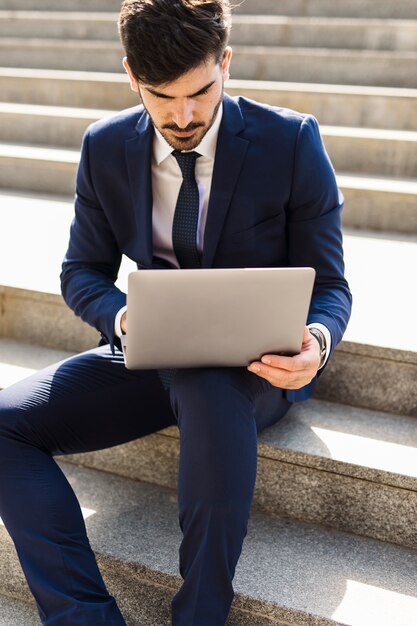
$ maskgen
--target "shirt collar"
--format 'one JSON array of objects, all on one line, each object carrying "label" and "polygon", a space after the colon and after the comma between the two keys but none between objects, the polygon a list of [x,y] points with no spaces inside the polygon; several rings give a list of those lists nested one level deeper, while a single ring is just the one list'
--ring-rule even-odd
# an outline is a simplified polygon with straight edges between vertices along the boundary
[{"label": "shirt collar", "polygon": [[[200,155],[208,158],[214,161],[218,135],[222,118],[223,110],[223,104],[221,104],[217,113],[215,121],[200,143],[195,149]],[[158,166],[172,153],[173,149],[166,141],[158,129],[154,126],[155,133],[153,143],[153,156]]]}]

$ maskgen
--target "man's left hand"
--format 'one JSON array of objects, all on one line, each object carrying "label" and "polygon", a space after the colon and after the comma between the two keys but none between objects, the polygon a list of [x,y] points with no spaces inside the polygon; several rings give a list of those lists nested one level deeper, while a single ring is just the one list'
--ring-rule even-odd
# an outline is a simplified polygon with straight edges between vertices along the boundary
[{"label": "man's left hand", "polygon": [[251,372],[267,380],[274,386],[284,389],[298,389],[308,384],[316,376],[320,363],[320,347],[318,342],[315,337],[311,334],[308,327],[305,327],[302,348],[300,354],[290,357],[275,355],[264,355],[260,361],[256,361],[250,364],[247,369]]}]

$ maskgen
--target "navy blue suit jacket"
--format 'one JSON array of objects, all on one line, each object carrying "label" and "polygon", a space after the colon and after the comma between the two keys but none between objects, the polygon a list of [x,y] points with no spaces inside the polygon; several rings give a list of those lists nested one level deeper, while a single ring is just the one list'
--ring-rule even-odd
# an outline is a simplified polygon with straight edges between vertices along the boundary
[{"label": "navy blue suit jacket", "polygon": [[[289,110],[266,106],[243,98],[233,99],[226,95],[217,146],[204,240],[202,263],[203,268],[309,266],[316,269],[316,280],[307,323],[320,322],[328,328],[332,337],[332,351],[341,339],[350,315],[351,297],[344,273],[340,216],[343,200],[337,186],[333,169],[323,145],[316,120],[312,117]],[[75,211],[68,250],[64,260],[61,279],[63,297],[75,313],[98,330],[112,347],[118,342],[114,335],[115,314],[126,303],[126,296],[114,286],[123,253],[134,260],[139,268],[153,268],[151,163],[153,127],[146,112],[139,106],[92,124],[85,134],[77,179]],[[311,384],[301,390],[286,392],[291,401],[307,398],[313,389]]]}]

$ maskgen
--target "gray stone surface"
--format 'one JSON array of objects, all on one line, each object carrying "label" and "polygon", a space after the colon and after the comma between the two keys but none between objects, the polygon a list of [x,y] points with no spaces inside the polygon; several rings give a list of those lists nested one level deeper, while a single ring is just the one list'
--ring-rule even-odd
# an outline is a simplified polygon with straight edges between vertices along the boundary
[{"label": "gray stone surface", "polygon": [[[276,0],[246,0],[235,4],[235,12],[241,14],[270,14],[327,16],[342,17],[405,18],[417,19],[417,10],[414,0],[386,0],[382,3],[376,3],[372,0],[352,0],[348,3],[336,3],[331,0],[286,0],[280,0],[279,5]],[[119,0],[61,0],[58,6],[53,0],[42,0],[42,10],[83,11],[104,11],[117,12],[119,8]],[[8,10],[39,10],[39,0],[2,0],[2,8]]]},{"label": "gray stone surface", "polygon": [[286,462],[272,461],[260,457],[259,462],[255,502],[257,507],[269,513],[319,524],[405,546],[417,547],[417,496],[416,492],[387,486],[334,473],[316,470]]},{"label": "gray stone surface", "polygon": [[390,177],[417,178],[417,132],[391,131],[329,127],[322,127],[321,131],[326,148],[337,172],[347,171],[353,173],[362,174],[366,172],[369,176],[376,175],[383,177]]},{"label": "gray stone surface", "polygon": [[[395,131],[327,126],[322,125],[321,131],[325,145],[336,171],[362,175],[366,171],[369,176],[376,175],[387,177],[401,177],[406,178],[417,177],[417,132],[405,131]],[[0,131],[0,141],[11,143],[41,144],[45,146],[49,146],[79,149],[83,135],[88,125],[98,119],[111,115],[111,111],[101,110],[49,107],[41,105],[29,105],[0,103],[0,115],[3,122]],[[414,206],[414,216],[417,220],[417,184],[416,182],[413,196]],[[392,230],[396,230],[395,224],[401,216],[396,216],[397,220],[392,219]],[[388,184],[384,181],[379,188],[385,188]],[[406,187],[406,180],[402,185]],[[408,182],[409,188],[413,184]],[[400,191],[401,186],[396,184]]]},{"label": "gray stone surface", "polygon": [[294,404],[283,420],[262,432],[259,439],[259,455],[266,458],[295,463],[304,466],[393,486],[417,491],[417,424],[414,418],[315,400]]},{"label": "gray stone surface", "polygon": [[382,179],[374,180],[368,176],[363,178],[339,175],[338,179],[345,199],[345,205],[343,213],[343,226],[360,230],[387,231],[405,234],[417,233],[417,184],[412,181],[401,181],[390,179]]},{"label": "gray stone surface", "polygon": [[3,597],[0,596],[0,626],[37,626],[41,623],[37,612],[33,606],[25,604],[14,599]]},{"label": "gray stone surface", "polygon": [[4,595],[13,599],[22,601],[26,603],[33,603],[34,601],[22,571],[20,565],[15,548],[9,535],[0,521],[0,545],[1,549],[0,570],[0,597]]},{"label": "gray stone surface", "polygon": [[417,87],[414,69],[417,61],[417,52],[386,52],[362,50],[358,51],[348,50],[332,50],[331,55],[326,48],[299,48],[255,46],[240,46],[234,46],[233,75],[237,78],[245,79],[291,81],[300,82],[384,86],[412,88]]},{"label": "gray stone surface", "polygon": [[24,143],[56,147],[75,148],[79,150],[84,133],[88,125],[100,118],[104,118],[111,113],[110,111],[64,107],[60,108],[35,105],[0,103],[0,114],[2,122],[0,129],[0,141],[10,143]]},{"label": "gray stone surface", "polygon": [[[411,88],[417,87],[414,69],[417,61],[417,52],[352,50],[335,49],[330,56],[326,48],[294,48],[271,46],[250,46],[234,45],[233,74],[236,78],[246,79],[292,81],[298,82],[343,83],[361,85],[374,85]],[[116,72],[120,71],[123,52],[118,41],[59,40],[43,39],[22,39],[4,36],[0,41],[0,51],[3,59],[2,64],[7,67],[23,67],[71,70]]]},{"label": "gray stone surface", "polygon": [[[232,95],[245,95],[250,98],[274,105],[310,112],[316,116],[322,124],[376,128],[387,128],[407,130],[416,130],[417,102],[417,90],[361,86],[240,80],[233,79],[227,82],[227,91]],[[7,67],[0,69],[0,88],[3,102],[40,104],[45,105],[84,107],[99,109],[123,109],[137,104],[137,96],[130,90],[126,76],[122,73],[96,73]]]},{"label": "gray stone surface", "polygon": [[115,72],[122,71],[122,61],[124,54],[120,41],[60,40],[30,38],[26,39],[15,37],[2,37],[0,41],[0,53],[3,65],[7,67],[18,67],[45,68],[71,70]]},{"label": "gray stone surface", "polygon": [[[253,512],[235,580],[236,597],[229,626],[252,625],[251,612],[255,610],[259,625],[267,624],[266,617],[274,624],[290,623],[302,626],[343,624],[357,626],[374,624],[380,626],[416,626],[417,583],[415,577],[417,551],[286,520]],[[180,537],[177,519],[176,495],[171,491],[122,479],[106,474],[66,466],[65,470],[83,506],[95,511],[86,521],[92,545],[98,555],[109,586],[117,591],[116,596],[121,608],[131,615],[131,624],[143,624],[137,615],[143,597],[146,602],[146,610],[152,611],[151,624],[166,626],[170,599],[180,583],[178,572],[178,548]],[[15,577],[21,577],[16,563],[8,568],[7,583],[12,585]],[[1,548],[8,543],[5,532],[0,530]],[[365,596],[366,601],[357,616],[358,602],[363,602]],[[0,587],[5,587],[4,573],[0,578]],[[155,603],[154,586],[157,594]]]},{"label": "gray stone surface", "polygon": [[[7,37],[36,37],[58,39],[78,39],[118,40],[117,20],[118,12],[78,12],[72,11],[60,12],[55,5],[54,11],[45,11],[41,10],[31,11],[20,10],[16,11],[10,11],[0,10],[0,36]],[[37,9],[44,8],[38,3]]]},{"label": "gray stone surface", "polygon": [[[316,397],[333,402],[340,402],[345,404],[417,417],[417,390],[416,386],[417,372],[416,365],[406,361],[407,352],[402,362],[400,354],[398,359],[385,359],[363,354],[349,352],[342,343],[336,350],[331,361],[320,379],[316,388]],[[362,345],[361,352],[365,352],[368,346]],[[371,353],[374,346],[369,346]]]},{"label": "gray stone surface", "polygon": [[[234,15],[231,36],[231,44],[256,45],[261,42],[265,45],[300,46],[352,49],[417,50],[417,23],[411,20],[363,19],[346,19],[261,15],[238,15]],[[0,12],[0,37],[31,37],[59,39],[118,40],[117,13],[86,12],[4,11]]]},{"label": "gray stone surface", "polygon": [[75,185],[75,178],[79,157],[79,152],[75,150],[27,146],[22,146],[18,144],[0,144],[0,187],[63,195],[70,195],[74,193]]},{"label": "gray stone surface", "polygon": [[77,352],[90,349],[98,344],[99,336],[97,332],[77,318],[64,303],[62,297],[57,294],[0,286],[0,301],[2,305],[0,319],[0,337],[5,337],[46,347],[72,352]]},{"label": "gray stone surface", "polygon": [[47,105],[113,109],[122,109],[137,104],[137,97],[130,89],[127,77],[121,72],[111,74],[102,72],[93,73],[49,70],[40,70],[24,68],[1,68],[0,73],[0,85],[3,101],[15,103],[26,103]]},{"label": "gray stone surface", "polygon": [[0,389],[7,387],[40,369],[49,365],[60,361],[70,356],[70,352],[55,350],[29,344],[25,344],[14,340],[0,338]]},{"label": "gray stone surface", "polygon": [[[284,420],[263,432],[259,437],[258,471],[254,505],[262,510],[332,527],[404,545],[417,546],[417,435],[415,419],[364,410],[312,400],[294,405]],[[67,456],[63,460],[176,489],[179,453],[179,434],[176,426],[142,439],[102,451],[80,455]]]},{"label": "gray stone surface", "polygon": [[[416,128],[412,113],[416,104],[417,91],[413,89],[400,89],[381,87],[350,85],[313,84],[296,82],[239,80],[229,80],[226,85],[227,92],[233,95],[246,95],[246,97],[273,105],[287,107],[295,110],[309,112],[316,116],[322,124],[356,127],[412,130]],[[408,113],[412,114],[410,119]]]},{"label": "gray stone surface", "polygon": [[[376,3],[372,0],[351,0],[347,2],[336,2],[329,0],[280,0],[278,4],[276,0],[245,0],[236,4],[235,11],[240,14],[278,14],[282,15],[340,17],[393,18],[406,18],[417,19],[417,9],[414,0],[386,0],[380,3]],[[14,2],[20,4],[18,0],[6,0],[10,2]],[[30,2],[35,0],[24,0]],[[110,4],[111,0],[107,0]]]},{"label": "gray stone surface", "polygon": [[232,22],[231,44],[251,45],[292,46],[345,49],[392,50],[402,50],[417,51],[417,25],[416,21],[377,19],[370,20],[361,18],[349,19],[344,18],[340,19],[324,17],[295,17],[259,15],[236,15]]},{"label": "gray stone surface", "polygon": [[[417,318],[417,300],[412,288],[414,282],[414,269],[417,263],[417,236],[409,236],[361,231],[350,231],[344,230],[344,250],[346,273],[354,298],[352,313],[344,340],[352,343],[376,347],[368,352],[363,346],[359,349],[371,356],[382,355],[382,349],[386,358],[394,361],[398,364],[403,363],[416,364],[417,346],[417,335],[412,329]],[[396,380],[386,379],[394,384]],[[401,323],[395,323],[399,318]]]}]

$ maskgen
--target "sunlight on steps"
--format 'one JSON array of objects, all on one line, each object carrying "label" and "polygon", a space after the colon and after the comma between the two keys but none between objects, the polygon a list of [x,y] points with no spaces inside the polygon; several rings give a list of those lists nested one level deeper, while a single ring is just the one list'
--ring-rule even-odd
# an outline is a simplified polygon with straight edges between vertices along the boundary
[{"label": "sunlight on steps", "polygon": [[412,446],[408,446],[356,435],[349,434],[317,427],[310,428],[327,447],[332,459],[344,462],[356,464],[410,476],[417,477],[416,448]]},{"label": "sunlight on steps", "polygon": [[5,388],[15,383],[32,374],[37,370],[16,365],[12,365],[8,363],[0,362],[0,388]]},{"label": "sunlight on steps", "polygon": [[369,626],[373,624],[380,626],[411,626],[409,621],[410,615],[417,614],[417,598],[375,586],[347,579],[346,584],[346,591],[342,601],[333,615],[332,618],[340,623],[353,624],[357,626]]}]

